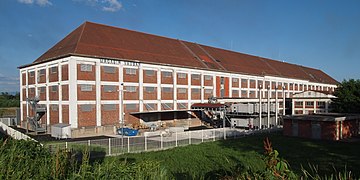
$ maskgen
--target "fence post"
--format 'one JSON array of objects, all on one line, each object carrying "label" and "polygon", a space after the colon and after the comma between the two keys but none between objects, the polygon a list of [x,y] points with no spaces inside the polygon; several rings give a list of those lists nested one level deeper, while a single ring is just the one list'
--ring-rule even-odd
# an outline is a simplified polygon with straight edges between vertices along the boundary
[{"label": "fence post", "polygon": [[111,139],[109,137],[108,141],[108,145],[109,151],[108,152],[110,156],[111,154]]},{"label": "fence post", "polygon": [[144,138],[145,137],[144,141],[145,139],[145,151],[147,151],[147,136],[145,134]]},{"label": "fence post", "polygon": [[88,140],[88,146],[92,145],[91,144],[90,141],[92,140]]},{"label": "fence post", "polygon": [[163,135],[164,134],[160,133],[161,145],[161,149],[163,149]]},{"label": "fence post", "polygon": [[213,141],[215,141],[216,136],[216,132],[214,128],[213,133]]},{"label": "fence post", "polygon": [[188,131],[189,135],[189,146],[191,143],[191,131]]},{"label": "fence post", "polygon": [[175,134],[175,138],[176,144],[175,144],[177,148],[178,144],[178,136],[176,131]]},{"label": "fence post", "polygon": [[129,142],[130,137],[128,135],[128,144],[127,142],[128,150],[128,154],[130,151],[130,140]]},{"label": "fence post", "polygon": [[224,131],[223,134],[224,132],[224,140],[226,140],[226,129],[227,128],[223,127]]},{"label": "fence post", "polygon": [[201,132],[202,133],[201,138],[202,142],[204,142],[204,136],[203,138],[204,134],[203,132],[204,132],[203,128]]},{"label": "fence post", "polygon": [[65,148],[68,149],[68,142],[65,142]]}]

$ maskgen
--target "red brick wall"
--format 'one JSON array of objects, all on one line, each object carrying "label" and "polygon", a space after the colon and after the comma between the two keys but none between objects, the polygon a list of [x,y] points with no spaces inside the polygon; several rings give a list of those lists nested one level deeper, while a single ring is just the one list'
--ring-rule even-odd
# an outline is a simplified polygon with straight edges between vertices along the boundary
[{"label": "red brick wall", "polygon": [[321,139],[334,140],[336,140],[336,122],[320,122],[321,128]]},{"label": "red brick wall", "polygon": [[189,79],[188,74],[184,74],[187,76],[184,78],[179,78],[178,74],[177,77],[177,84],[180,85],[187,85],[188,83],[188,77]]},{"label": "red brick wall", "polygon": [[25,104],[22,105],[23,107],[22,115],[23,113],[23,119],[20,120],[25,121],[27,118],[27,113],[26,115],[27,109],[27,105]]},{"label": "red brick wall", "polygon": [[95,71],[95,66],[93,65],[91,65],[92,71],[81,71],[81,64],[77,64],[77,79],[80,80],[87,80],[94,81],[95,79],[96,72]]},{"label": "red brick wall", "polygon": [[37,74],[39,78],[38,79],[38,83],[45,83],[46,81],[46,71],[44,68],[43,70],[45,74],[40,75],[40,68],[38,71],[38,74]]},{"label": "red brick wall", "polygon": [[188,98],[188,90],[186,87],[186,93],[179,93],[179,90],[176,91],[178,91],[177,94],[177,99],[180,100],[187,100]]},{"label": "red brick wall", "polygon": [[54,82],[58,81],[58,69],[56,65],[56,71],[55,72],[51,72],[51,68],[50,67],[48,71],[49,73],[49,82]]},{"label": "red brick wall", "polygon": [[170,92],[164,92],[162,88],[161,95],[161,99],[164,100],[173,100],[173,89],[172,87]]},{"label": "red brick wall", "polygon": [[283,134],[286,136],[292,136],[292,120],[284,120],[283,125]]},{"label": "red brick wall", "polygon": [[101,81],[109,81],[118,82],[119,80],[119,68],[117,67],[113,67],[111,68],[115,68],[115,72],[113,73],[109,73],[104,71],[104,67],[102,65],[101,70]]},{"label": "red brick wall", "polygon": [[124,92],[124,100],[138,100],[139,99],[139,95],[138,86],[137,88],[136,86],[137,90],[136,92]]},{"label": "red brick wall", "polygon": [[[40,87],[38,88],[39,92],[39,97],[41,101],[46,101],[46,87]],[[43,89],[43,92],[40,90]]]},{"label": "red brick wall", "polygon": [[200,91],[202,90],[199,89],[198,93],[195,93],[192,89],[191,95],[191,99],[194,100],[200,100],[201,99],[201,95]]},{"label": "red brick wall", "polygon": [[22,78],[21,76],[22,80],[22,85],[26,85],[26,73],[22,73]]},{"label": "red brick wall", "polygon": [[130,124],[139,123],[139,118],[129,114],[131,112],[138,112],[139,110],[139,106],[140,105],[136,104],[136,109],[132,109],[130,110],[126,108],[127,105],[125,104],[124,110],[125,114],[124,119],[125,117],[125,124]]},{"label": "red brick wall", "polygon": [[119,106],[120,105],[116,104],[116,109],[114,110],[106,110],[104,109],[104,105],[102,105],[101,117],[101,121],[102,125],[115,125],[119,124],[119,119],[120,121],[119,114]]},{"label": "red brick wall", "polygon": [[67,65],[62,65],[62,81],[67,81],[68,79],[68,65],[66,64]]},{"label": "red brick wall", "polygon": [[247,88],[247,80],[245,79],[241,79],[241,88]]},{"label": "red brick wall", "polygon": [[157,100],[157,88],[155,87],[153,92],[149,92],[145,91],[145,86],[143,89],[143,99],[146,100]]},{"label": "red brick wall", "polygon": [[[143,70],[143,82],[146,83],[155,83],[156,85],[157,81],[157,71],[155,70]],[[148,75],[147,76],[146,71],[151,71],[152,73],[152,75]]]},{"label": "red brick wall", "polygon": [[171,76],[164,76],[162,71],[161,78],[161,84],[173,84],[173,77],[171,73]]},{"label": "red brick wall", "polygon": [[58,105],[51,104],[49,107],[48,112],[50,112],[50,125],[53,125],[59,123],[59,109]]},{"label": "red brick wall", "polygon": [[62,105],[62,122],[68,124],[69,124],[69,106],[67,105]]},{"label": "red brick wall", "polygon": [[[232,78],[232,87],[239,87],[239,78]],[[236,81],[235,82],[235,80],[236,80]]]},{"label": "red brick wall", "polygon": [[213,86],[213,78],[212,75],[210,80],[206,80],[204,76],[204,85],[207,86]]},{"label": "red brick wall", "polygon": [[312,134],[311,121],[298,121],[298,130],[299,128],[298,135],[299,137],[310,138],[312,137]]},{"label": "red brick wall", "polygon": [[28,94],[28,98],[32,98],[35,97],[36,93],[35,95],[35,88],[29,88],[28,90],[29,96]]},{"label": "red brick wall", "polygon": [[92,91],[81,91],[81,86],[79,83],[77,86],[77,96],[78,100],[96,100],[96,89],[95,85],[92,85]]},{"label": "red brick wall", "polygon": [[225,97],[229,97],[229,82],[230,84],[229,79],[228,77],[223,78],[225,79],[224,85],[225,87],[224,86],[225,91],[224,95]]},{"label": "red brick wall", "polygon": [[31,77],[30,74],[32,73],[28,72],[28,83],[29,85],[34,84],[35,84],[35,73],[33,72],[34,75]]},{"label": "red brick wall", "polygon": [[[101,99],[104,100],[118,100],[119,98],[119,93],[118,91],[110,92],[105,92],[104,89],[104,85],[101,85]],[[116,91],[118,88],[118,86],[116,86]]]},{"label": "red brick wall", "polygon": [[139,72],[137,68],[136,70],[136,74],[126,74],[126,68],[124,68],[123,73],[123,81],[126,82],[139,82]]},{"label": "red brick wall", "polygon": [[26,101],[26,88],[23,88],[22,91],[22,97],[23,101]]},{"label": "red brick wall", "polygon": [[256,81],[254,80],[250,80],[250,88],[256,88]]},{"label": "red brick wall", "polygon": [[92,104],[92,111],[90,112],[83,112],[81,109],[81,105],[78,105],[78,126],[80,127],[85,126],[83,127],[90,126],[96,126],[96,108],[94,104]]},{"label": "red brick wall", "polygon": [[[192,74],[191,77],[191,85],[201,85],[201,76],[197,74],[195,75],[196,74]],[[193,77],[199,77],[197,79]]]},{"label": "red brick wall", "polygon": [[62,100],[66,101],[69,100],[69,86],[67,85],[62,85]]},{"label": "red brick wall", "polygon": [[[54,86],[49,86],[49,100],[51,100],[55,101],[59,100],[59,89],[58,87],[56,91],[53,91],[52,88]],[[54,85],[57,86],[59,85]]]}]

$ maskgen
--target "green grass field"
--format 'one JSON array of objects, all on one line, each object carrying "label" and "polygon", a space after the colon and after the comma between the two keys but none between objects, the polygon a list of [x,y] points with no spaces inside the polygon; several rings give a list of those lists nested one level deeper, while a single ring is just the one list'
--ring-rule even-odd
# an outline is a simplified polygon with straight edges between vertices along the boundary
[{"label": "green grass field", "polygon": [[285,137],[279,132],[274,134],[265,134],[246,137],[244,138],[211,142],[183,147],[162,151],[141,153],[137,154],[127,154],[115,157],[107,157],[105,160],[121,158],[131,162],[140,162],[146,160],[151,160],[160,161],[164,168],[166,169],[177,178],[209,178],[230,174],[236,169],[242,171],[249,170],[253,172],[264,170],[266,164],[262,161],[263,155],[263,139],[268,136],[274,148],[279,151],[281,157],[288,161],[292,169],[296,174],[301,175],[301,166],[309,170],[309,163],[318,166],[318,173],[321,175],[327,174],[327,175],[336,173],[335,169],[338,171],[344,171],[345,168],[357,177],[360,177],[360,142],[346,142],[318,141],[299,138]]}]

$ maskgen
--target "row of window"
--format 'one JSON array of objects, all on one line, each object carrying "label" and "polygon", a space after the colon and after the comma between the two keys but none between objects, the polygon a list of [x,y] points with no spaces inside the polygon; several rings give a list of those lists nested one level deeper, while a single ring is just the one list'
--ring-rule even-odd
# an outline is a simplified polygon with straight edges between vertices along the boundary
[{"label": "row of window", "polygon": [[[317,101],[319,102],[316,102],[318,107],[325,107],[325,102],[321,101]],[[312,101],[306,101],[305,104],[305,106],[314,106],[314,102]],[[295,106],[303,106],[303,101],[295,101]]]},{"label": "row of window", "polygon": [[[80,105],[80,110],[83,112],[90,112],[94,110],[95,108],[96,107],[92,104],[82,104],[84,105]],[[102,110],[107,111],[113,111],[117,110],[117,105],[115,104],[103,104],[102,106]],[[144,103],[145,109],[147,111],[153,111],[157,110],[157,104],[155,103]],[[125,104],[125,110],[136,110],[138,109],[138,105],[136,104]],[[161,103],[161,105],[162,109],[166,109],[170,110],[173,109],[173,103]],[[187,103],[177,103],[178,109],[187,109]],[[58,105],[51,105],[51,110],[54,111],[58,111]]]}]

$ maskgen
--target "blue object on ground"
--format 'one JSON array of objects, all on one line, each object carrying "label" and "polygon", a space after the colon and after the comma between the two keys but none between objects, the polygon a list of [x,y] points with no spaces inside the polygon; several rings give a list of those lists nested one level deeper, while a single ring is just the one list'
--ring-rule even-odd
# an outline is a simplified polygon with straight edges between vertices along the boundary
[{"label": "blue object on ground", "polygon": [[125,133],[123,135],[127,136],[136,136],[138,132],[139,131],[134,129],[128,128],[119,128],[118,130],[117,128],[117,132],[120,136],[121,135],[123,134],[121,133]]}]

